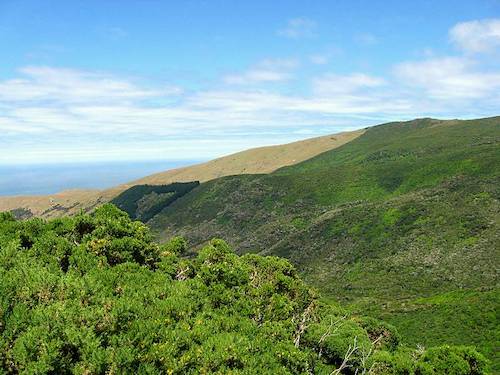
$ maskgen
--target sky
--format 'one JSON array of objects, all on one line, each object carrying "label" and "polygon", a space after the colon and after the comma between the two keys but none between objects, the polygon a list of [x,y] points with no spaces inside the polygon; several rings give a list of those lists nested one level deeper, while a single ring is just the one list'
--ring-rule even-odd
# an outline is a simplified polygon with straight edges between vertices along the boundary
[{"label": "sky", "polygon": [[325,134],[351,130],[389,121],[426,117],[449,118],[473,118],[500,115],[500,0],[366,1],[357,0],[317,1],[247,0],[177,1],[126,0],[44,1],[0,0],[0,165],[41,163],[168,160],[204,160],[252,147],[286,142]]}]

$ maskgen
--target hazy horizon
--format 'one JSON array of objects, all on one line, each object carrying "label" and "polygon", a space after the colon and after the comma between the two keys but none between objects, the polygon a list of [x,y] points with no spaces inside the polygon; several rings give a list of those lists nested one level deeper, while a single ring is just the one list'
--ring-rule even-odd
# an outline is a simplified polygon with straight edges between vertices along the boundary
[{"label": "hazy horizon", "polygon": [[22,164],[10,166],[0,165],[0,196],[25,195],[47,195],[70,189],[105,189],[143,177],[150,174],[197,163],[201,161],[171,161],[160,160],[152,161],[94,162],[35,164]]}]

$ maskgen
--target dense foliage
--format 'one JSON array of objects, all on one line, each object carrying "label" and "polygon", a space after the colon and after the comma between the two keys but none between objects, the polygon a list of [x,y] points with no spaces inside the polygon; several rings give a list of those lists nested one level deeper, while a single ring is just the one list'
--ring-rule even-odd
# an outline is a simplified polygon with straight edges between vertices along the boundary
[{"label": "dense foliage", "polygon": [[285,259],[252,255],[237,256],[222,240],[212,240],[193,258],[182,257],[187,250],[185,240],[177,237],[162,246],[154,242],[148,229],[143,223],[131,221],[126,214],[112,205],[104,205],[92,214],[48,221],[37,219],[17,221],[9,214],[0,214],[0,373],[77,373],[81,374],[146,373],[196,374],[200,373],[345,374],[483,374],[487,372],[486,359],[472,348],[447,346],[414,350],[401,345],[401,338],[393,326],[370,318],[351,316],[338,306],[324,302],[299,278],[293,266]]},{"label": "dense foliage", "polygon": [[429,346],[449,342],[455,344],[474,344],[493,361],[495,370],[500,373],[498,304],[500,293],[498,286],[500,215],[500,117],[465,121],[444,121],[424,119],[386,124],[369,128],[363,135],[340,147],[298,164],[267,175],[232,176],[204,183],[147,222],[163,238],[179,235],[186,237],[193,245],[202,244],[214,235],[226,239],[238,253],[257,252],[285,257],[293,263],[307,282],[317,287],[325,295],[348,304],[358,312],[371,315],[396,325],[409,342]]},{"label": "dense foliage", "polygon": [[199,182],[195,181],[196,182],[174,183],[167,185],[135,185],[121,193],[111,201],[111,202],[124,211],[128,213],[131,218],[140,220],[145,222],[149,220],[176,200],[186,194],[199,185]]}]

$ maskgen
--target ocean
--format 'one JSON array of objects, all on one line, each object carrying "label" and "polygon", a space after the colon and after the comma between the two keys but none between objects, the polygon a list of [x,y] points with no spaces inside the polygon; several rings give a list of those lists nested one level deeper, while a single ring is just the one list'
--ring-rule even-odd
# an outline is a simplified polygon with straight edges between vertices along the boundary
[{"label": "ocean", "polygon": [[13,195],[41,195],[50,194],[69,189],[102,189],[110,187],[155,173],[200,162],[201,161],[166,161],[161,161],[80,163],[70,163],[35,165],[0,165],[0,196]]}]

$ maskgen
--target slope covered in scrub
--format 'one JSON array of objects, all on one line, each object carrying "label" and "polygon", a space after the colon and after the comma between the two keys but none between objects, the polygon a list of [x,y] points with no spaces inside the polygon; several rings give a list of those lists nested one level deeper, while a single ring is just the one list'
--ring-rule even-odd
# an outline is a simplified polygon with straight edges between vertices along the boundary
[{"label": "slope covered in scrub", "polygon": [[[385,124],[369,128],[363,135],[340,147],[293,166],[286,167],[268,175],[231,176],[204,183],[165,209],[148,222],[161,239],[182,234],[195,246],[201,246],[213,236],[223,237],[240,253],[254,252],[267,255],[278,255],[289,259],[307,280],[328,296],[348,303],[352,308],[399,325],[404,335],[415,344],[435,345],[448,340],[457,344],[472,343],[494,360],[496,370],[500,370],[500,362],[495,351],[498,340],[498,286],[500,215],[500,117],[465,121],[423,119]],[[426,329],[429,319],[439,328],[432,331]],[[471,302],[470,308],[457,296],[462,296]],[[475,309],[473,300],[481,304]]]},{"label": "slope covered in scrub", "polygon": [[222,240],[213,240],[199,252],[196,258],[183,258],[187,243],[181,238],[175,238],[163,245],[153,242],[148,228],[141,223],[131,221],[125,213],[108,204],[87,215],[44,221],[37,218],[19,223],[9,214],[0,214],[0,371],[8,373],[78,373],[82,374],[145,373],[196,374],[200,373],[339,374],[487,374],[487,360],[472,348],[448,346],[413,349],[402,344],[401,337],[391,325],[372,319],[349,314],[337,305],[321,301],[316,293],[302,281],[292,265],[284,259],[254,255],[237,256]]}]

